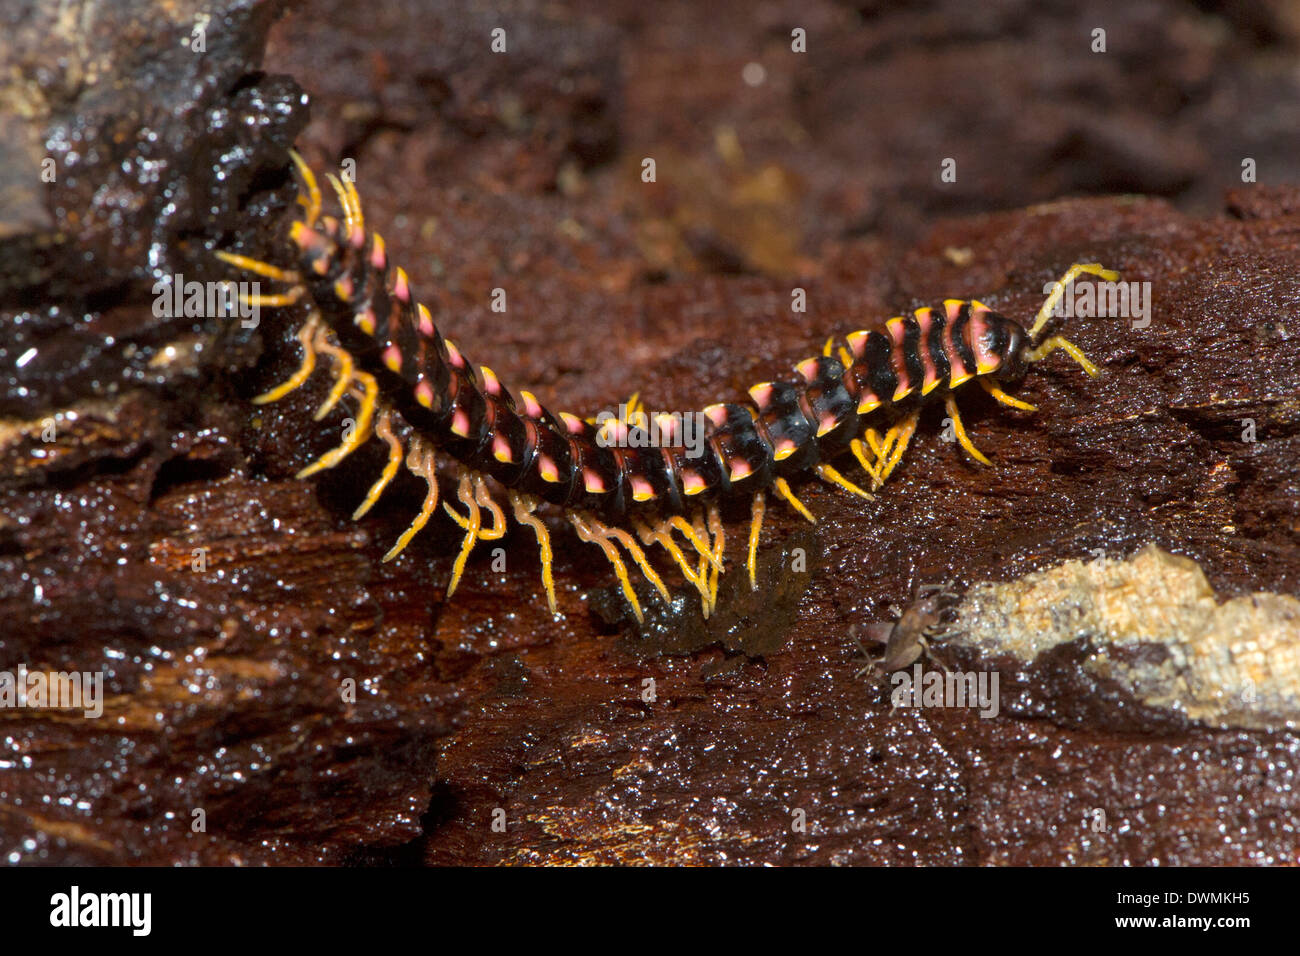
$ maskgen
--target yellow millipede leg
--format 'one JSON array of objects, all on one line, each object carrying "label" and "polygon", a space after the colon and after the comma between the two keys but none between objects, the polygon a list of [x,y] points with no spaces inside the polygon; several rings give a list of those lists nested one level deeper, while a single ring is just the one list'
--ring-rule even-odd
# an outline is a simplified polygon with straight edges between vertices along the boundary
[{"label": "yellow millipede leg", "polygon": [[707,597],[707,580],[702,578],[690,565],[683,553],[672,538],[672,527],[666,520],[653,528],[638,519],[634,519],[634,526],[643,543],[648,546],[653,542],[659,543],[674,559],[688,582],[697,589],[703,598]]},{"label": "yellow millipede leg", "polygon": [[[706,541],[702,539],[702,532],[687,522],[680,516],[673,516],[667,520],[671,526],[682,533],[693,546],[701,557],[712,562],[711,550]],[[704,533],[703,537],[707,539],[707,535]]]},{"label": "yellow millipede leg", "polygon": [[504,516],[500,507],[492,497],[486,482],[482,475],[473,474],[472,479],[474,487],[475,499],[480,508],[485,508],[492,516],[493,520],[491,528],[481,528],[477,533],[478,539],[488,541],[501,539],[507,530]]},{"label": "yellow millipede leg", "polygon": [[643,550],[629,534],[621,528],[602,525],[598,526],[601,533],[615,540],[625,548],[651,585],[655,587],[667,604],[671,604],[671,594],[662,580],[648,560]]},{"label": "yellow millipede leg", "polygon": [[359,194],[353,181],[350,178],[344,177],[344,187],[350,199],[350,207],[353,213],[355,226],[364,230],[365,223]]},{"label": "yellow millipede leg", "polygon": [[315,174],[297,151],[290,148],[289,154],[297,169],[302,179],[307,192],[307,197],[299,195],[298,200],[306,209],[305,226],[313,227],[320,213],[322,205],[322,195]]},{"label": "yellow millipede leg", "polygon": [[277,401],[292,391],[302,386],[314,371],[316,360],[316,355],[313,343],[320,324],[318,316],[314,311],[300,329],[297,338],[303,349],[303,358],[299,368],[291,377],[279,385],[252,399],[254,404],[264,404]]},{"label": "yellow millipede leg", "polygon": [[890,448],[888,460],[884,462],[881,468],[881,475],[882,481],[888,478],[901,459],[906,450],[915,431],[919,416],[919,410],[913,412],[899,424],[891,428],[886,438],[885,446]]},{"label": "yellow millipede leg", "polygon": [[[454,563],[451,577],[446,594],[448,600],[453,595],[463,574],[466,563],[479,535],[481,524],[481,512],[474,494],[473,483],[469,472],[462,470],[458,487],[457,496],[460,502],[467,507],[467,515],[463,525],[466,529],[466,534],[460,551]],[[460,517],[444,502],[444,507],[460,524]]]},{"label": "yellow millipede leg", "polygon": [[878,464],[882,463],[888,458],[893,444],[897,437],[897,429],[891,428],[882,440],[874,428],[868,428],[864,433],[864,437],[878,460]]},{"label": "yellow millipede leg", "polygon": [[1077,263],[1070,266],[1066,273],[1058,280],[1037,314],[1028,334],[1030,339],[1034,340],[1050,318],[1056,306],[1060,301],[1068,285],[1081,274],[1091,274],[1110,282],[1117,281],[1120,277],[1118,273],[1104,268],[1098,263]]},{"label": "yellow millipede leg", "polygon": [[382,558],[383,562],[391,561],[401,553],[413,538],[425,525],[437,506],[439,494],[435,464],[435,455],[433,449],[426,446],[418,440],[413,440],[406,462],[408,470],[425,480],[427,484],[427,493],[420,512],[393,546]]},{"label": "yellow millipede leg", "polygon": [[708,528],[713,537],[713,565],[710,575],[709,591],[710,611],[716,611],[719,580],[725,551],[725,527],[722,522],[719,508],[716,502],[711,502],[707,509]]},{"label": "yellow millipede leg", "polygon": [[320,421],[333,409],[345,394],[353,378],[355,363],[349,352],[330,341],[332,333],[326,328],[322,327],[317,333],[314,343],[316,350],[330,356],[335,364],[336,381],[328,396],[314,414],[314,420]]},{"label": "yellow millipede leg", "polygon": [[358,227],[362,226],[359,205],[354,205],[353,198],[356,194],[345,189],[337,177],[330,173],[327,178],[335,192],[344,211],[344,223],[349,235]]},{"label": "yellow millipede leg", "polygon": [[302,286],[297,286],[284,293],[266,294],[241,294],[240,299],[243,304],[259,307],[282,307],[294,304],[301,300],[306,293],[306,288]]},{"label": "yellow millipede leg", "polygon": [[756,571],[756,562],[759,539],[765,511],[765,491],[760,491],[755,494],[751,504],[751,524],[748,541],[748,552],[746,565],[749,575],[752,590],[757,590]]},{"label": "yellow millipede leg", "polygon": [[1075,360],[1090,377],[1095,378],[1100,375],[1099,369],[1089,361],[1080,349],[1075,344],[1060,336],[1051,336],[1035,348],[1027,350],[1024,354],[1025,361],[1031,363],[1040,361],[1055,350],[1063,350]]},{"label": "yellow millipede leg", "polygon": [[305,478],[319,471],[335,467],[348,455],[363,444],[369,436],[371,422],[376,406],[378,395],[378,385],[373,376],[368,373],[359,371],[354,373],[354,380],[362,384],[364,392],[357,421],[349,436],[337,447],[324,455],[314,463],[301,470],[296,476],[300,479]]},{"label": "yellow millipede leg", "polygon": [[268,278],[295,283],[300,282],[300,276],[296,271],[283,269],[270,263],[245,256],[221,251],[217,251],[213,254],[222,261],[255,274]]},{"label": "yellow millipede leg", "polygon": [[[873,489],[879,488],[883,483],[876,466],[880,460],[878,455],[876,465],[868,460],[867,448],[863,441],[858,439],[853,439],[850,443],[850,450],[863,469],[871,477]],[[875,434],[873,429],[867,429],[871,434]]]},{"label": "yellow millipede leg", "polygon": [[364,500],[354,511],[352,516],[353,520],[358,520],[368,512],[377,501],[384,490],[396,475],[401,465],[403,457],[403,447],[392,430],[390,412],[386,409],[378,415],[375,432],[387,445],[389,453],[388,460],[380,476],[371,487]]},{"label": "yellow millipede leg", "polygon": [[527,525],[534,531],[538,544],[543,586],[546,592],[549,609],[553,617],[557,613],[552,564],[553,554],[548,530],[544,522],[533,513],[538,501],[530,496],[508,489],[507,494],[512,504],[515,519],[520,523]]},{"label": "yellow millipede leg", "polygon": [[[702,609],[702,615],[706,620],[710,617],[713,607],[710,598],[710,572],[713,557],[711,544],[706,549],[706,553],[702,555],[699,562],[698,573],[705,585],[705,592],[701,595]],[[709,534],[702,513],[698,511],[692,517],[692,522],[694,533],[697,539],[709,542]]]},{"label": "yellow millipede leg", "polygon": [[959,409],[954,395],[950,393],[945,398],[946,409],[952,422],[955,437],[969,455],[980,463],[991,466],[992,462],[975,447],[969,438],[960,417]]},{"label": "yellow millipede leg", "polygon": [[1036,411],[1037,407],[1005,393],[995,382],[987,378],[976,379],[988,394],[1000,403],[1016,409],[1027,411]]},{"label": "yellow millipede leg", "polygon": [[838,471],[831,466],[823,463],[816,467],[817,474],[825,481],[843,488],[853,494],[868,500],[874,500],[874,496],[842,476]]},{"label": "yellow millipede leg", "polygon": [[784,478],[777,478],[774,485],[778,493],[801,515],[810,522],[816,523],[816,519],[803,503],[795,496],[788,483]]},{"label": "yellow millipede leg", "polygon": [[626,568],[615,544],[606,537],[593,530],[586,517],[575,512],[570,512],[569,517],[581,540],[598,545],[612,566],[619,581],[624,595],[640,624],[644,622],[644,617]]}]

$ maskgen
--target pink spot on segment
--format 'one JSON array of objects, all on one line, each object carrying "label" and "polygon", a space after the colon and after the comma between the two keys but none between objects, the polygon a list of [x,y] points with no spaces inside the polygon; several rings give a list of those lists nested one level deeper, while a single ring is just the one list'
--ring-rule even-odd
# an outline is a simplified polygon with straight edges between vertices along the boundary
[{"label": "pink spot on segment", "polygon": [[503,463],[511,463],[513,460],[512,452],[508,443],[502,435],[496,435],[493,441],[493,455],[496,460]]},{"label": "pink spot on segment", "polygon": [[837,422],[835,416],[828,414],[823,416],[819,424],[818,437],[822,437],[837,426]]},{"label": "pink spot on segment", "polygon": [[606,488],[603,480],[600,475],[589,468],[583,467],[584,485],[588,492],[596,494],[606,493]]},{"label": "pink spot on segment", "polygon": [[526,415],[531,418],[539,419],[542,417],[543,411],[540,404],[532,393],[524,391],[521,395]]},{"label": "pink spot on segment", "polygon": [[706,417],[711,421],[713,425],[720,428],[724,425],[727,419],[727,414],[725,406],[721,404],[715,404],[707,407],[703,410]]},{"label": "pink spot on segment", "polygon": [[671,445],[676,444],[678,419],[672,415],[667,413],[661,413],[655,416],[655,421],[661,437],[667,444]]},{"label": "pink spot on segment", "polygon": [[582,420],[571,414],[566,412],[561,412],[560,417],[567,430],[571,434],[581,434],[585,429],[585,424]]},{"label": "pink spot on segment", "polygon": [[408,279],[404,271],[399,267],[396,271],[393,292],[393,296],[400,301],[405,303],[410,301],[410,291]]},{"label": "pink spot on segment", "polygon": [[756,385],[749,389],[749,393],[757,406],[761,409],[766,408],[770,403],[773,390],[771,383],[765,383]]},{"label": "pink spot on segment", "polygon": [[391,344],[382,352],[382,359],[384,363],[391,371],[396,372],[400,370],[402,363],[402,353],[396,344]]},{"label": "pink spot on segment", "polygon": [[368,307],[358,313],[355,319],[355,323],[365,334],[373,336],[376,326],[376,317],[372,308]]},{"label": "pink spot on segment", "polygon": [[749,477],[752,473],[752,469],[749,463],[743,460],[739,460],[730,464],[730,480],[734,482]]},{"label": "pink spot on segment", "polygon": [[982,373],[992,371],[999,367],[1001,359],[988,346],[992,330],[987,317],[991,312],[986,309],[972,309],[971,319],[967,326],[969,338],[969,342],[976,359],[978,371]]},{"label": "pink spot on segment", "polygon": [[444,343],[448,353],[448,363],[455,368],[463,369],[466,364],[464,359],[458,349],[452,341],[448,339],[444,339]]},{"label": "pink spot on segment", "polygon": [[702,477],[696,472],[683,470],[681,473],[683,482],[683,490],[688,496],[698,494],[706,490],[706,485]]},{"label": "pink spot on segment", "polygon": [[548,456],[543,453],[538,456],[538,470],[542,479],[550,483],[554,483],[558,482],[558,469],[554,461]]},{"label": "pink spot on segment", "polygon": [[429,338],[434,337],[436,330],[431,316],[428,309],[422,304],[419,304],[417,308],[418,316],[418,328],[421,334]]},{"label": "pink spot on segment", "polygon": [[922,361],[924,372],[924,377],[922,385],[922,394],[926,394],[939,384],[937,370],[929,349],[929,338],[933,325],[933,310],[929,308],[918,309],[915,313],[920,332],[918,347]]},{"label": "pink spot on segment", "polygon": [[452,418],[451,431],[455,434],[461,437],[468,437],[469,431],[469,422],[467,412],[463,409],[457,409]]},{"label": "pink spot on segment", "polygon": [[816,379],[819,366],[819,359],[815,357],[803,360],[796,365],[796,370],[804,377],[806,381],[811,382]]},{"label": "pink spot on segment", "polygon": [[415,394],[418,402],[425,408],[431,408],[433,403],[433,392],[430,384],[426,381],[422,381],[415,387]]},{"label": "pink spot on segment", "polygon": [[652,486],[644,479],[640,477],[634,476],[631,479],[634,500],[641,501],[649,500],[655,497]]}]

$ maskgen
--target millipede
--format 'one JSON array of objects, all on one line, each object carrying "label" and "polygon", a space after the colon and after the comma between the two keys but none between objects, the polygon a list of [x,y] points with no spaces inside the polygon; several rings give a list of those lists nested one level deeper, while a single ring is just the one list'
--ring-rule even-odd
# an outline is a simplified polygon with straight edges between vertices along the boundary
[{"label": "millipede", "polygon": [[[703,442],[689,450],[682,441],[680,416],[654,415],[660,443],[629,442],[627,420],[603,421],[548,410],[528,390],[510,391],[487,366],[475,366],[438,328],[429,309],[417,301],[405,271],[392,263],[381,235],[366,228],[359,194],[349,177],[327,176],[341,208],[341,218],[322,214],[322,192],[313,171],[296,152],[289,151],[298,176],[300,213],[287,232],[294,261],[289,267],[224,251],[216,255],[232,266],[287,285],[283,292],[244,294],[244,304],[263,307],[309,306],[296,337],[302,348],[301,365],[288,379],[253,400],[260,404],[279,400],[309,380],[321,354],[332,362],[333,385],[315,415],[318,421],[348,395],[359,403],[355,426],[343,442],[297,473],[300,479],[334,467],[373,436],[386,443],[387,462],[352,517],[367,513],[404,466],[428,488],[412,522],[383,558],[391,561],[419,533],[439,507],[438,455],[456,462],[455,505],[444,500],[441,507],[465,533],[445,595],[453,596],[476,542],[498,540],[506,533],[506,510],[537,537],[543,586],[551,613],[557,614],[551,541],[544,506],[560,511],[580,540],[600,547],[638,621],[643,614],[625,556],[667,602],[672,594],[646,551],[659,545],[699,594],[704,617],[716,608],[719,576],[726,565],[726,534],[719,505],[727,499],[750,500],[746,561],[751,587],[757,588],[756,557],[769,493],[812,523],[815,519],[791,484],[812,477],[869,501],[895,470],[913,437],[922,406],[942,397],[957,441],[975,461],[990,465],[963,428],[955,393],[975,381],[1001,404],[1029,412],[1037,407],[1004,392],[1046,356],[1062,350],[1092,378],[1100,373],[1074,343],[1058,335],[1041,336],[1066,287],[1083,273],[1114,282],[1119,275],[1095,263],[1074,263],[1056,284],[1028,329],[976,300],[950,300],[826,342],[820,353],[797,363],[792,380],[760,382],[749,389],[750,401],[714,404],[703,409]],[[832,464],[842,458],[857,462],[871,490],[851,480]],[[634,395],[629,409],[646,420]]]}]

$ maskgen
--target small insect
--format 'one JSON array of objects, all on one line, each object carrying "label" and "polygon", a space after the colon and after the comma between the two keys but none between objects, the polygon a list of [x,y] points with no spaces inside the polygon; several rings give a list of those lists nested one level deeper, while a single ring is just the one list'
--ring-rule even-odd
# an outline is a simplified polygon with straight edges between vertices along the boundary
[{"label": "small insect", "polygon": [[359,403],[355,427],[344,442],[298,473],[302,478],[336,466],[374,434],[388,446],[388,462],[353,516],[362,517],[403,466],[426,482],[427,493],[414,519],[383,560],[396,558],[440,506],[436,455],[457,462],[456,506],[440,504],[465,533],[446,593],[453,595],[476,541],[500,540],[506,530],[503,497],[516,521],[531,528],[538,542],[543,586],[551,612],[556,613],[551,535],[539,509],[546,505],[563,514],[581,540],[600,546],[638,620],[643,614],[624,559],[625,554],[667,602],[671,592],[645,550],[660,546],[699,593],[704,617],[715,607],[726,554],[720,503],[729,498],[749,499],[750,512],[747,561],[751,587],[758,589],[755,561],[769,490],[811,523],[816,521],[790,484],[812,476],[868,501],[871,493],[839,472],[831,461],[851,455],[874,491],[887,481],[908,447],[924,402],[943,397],[960,445],[978,462],[991,464],[967,438],[953,392],[974,381],[1002,404],[1030,412],[1035,407],[1005,393],[1000,386],[1018,381],[1032,364],[1061,349],[1093,377],[1099,373],[1074,344],[1059,336],[1039,338],[1066,286],[1084,272],[1114,281],[1119,276],[1095,263],[1071,265],[1028,329],[977,301],[953,300],[886,321],[881,328],[856,331],[795,366],[797,378],[753,385],[747,401],[705,407],[703,453],[694,456],[682,441],[680,418],[655,416],[659,447],[631,447],[628,424],[550,412],[528,391],[511,392],[487,366],[475,366],[438,328],[429,309],[417,301],[404,270],[392,264],[381,236],[367,229],[354,183],[328,176],[342,209],[342,220],[322,214],[322,194],[310,168],[291,150],[300,181],[302,216],[290,225],[287,248],[295,262],[287,267],[227,252],[217,254],[226,263],[288,285],[284,292],[244,296],[246,304],[271,307],[307,306],[297,337],[303,352],[301,366],[290,378],[253,401],[276,402],[308,381],[321,354],[332,362],[334,385],[316,414],[318,421],[348,395]]},{"label": "small insect", "polygon": [[916,588],[912,602],[897,614],[898,619],[892,623],[873,623],[864,626],[868,640],[884,644],[884,650],[879,657],[872,657],[855,637],[866,663],[854,676],[859,677],[871,670],[886,674],[906,668],[925,655],[932,659],[947,673],[948,668],[932,650],[929,644],[945,639],[954,633],[949,627],[954,606],[960,597],[950,589],[955,585],[949,584],[921,585]]}]

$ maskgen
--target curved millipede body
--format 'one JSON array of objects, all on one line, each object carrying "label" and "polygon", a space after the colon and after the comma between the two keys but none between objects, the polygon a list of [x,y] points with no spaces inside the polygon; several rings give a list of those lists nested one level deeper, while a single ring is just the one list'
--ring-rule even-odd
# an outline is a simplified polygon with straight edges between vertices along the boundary
[{"label": "curved millipede body", "polygon": [[[536,533],[549,607],[555,612],[549,528],[535,512],[545,502],[566,514],[578,537],[603,549],[638,619],[642,612],[624,559],[630,559],[665,599],[670,593],[645,550],[660,545],[700,594],[704,615],[714,606],[725,557],[725,533],[718,505],[724,497],[748,498],[751,508],[747,563],[751,583],[768,490],[774,491],[805,518],[815,520],[795,494],[790,482],[812,475],[869,500],[871,493],[841,474],[831,462],[852,456],[874,491],[896,468],[913,434],[922,403],[943,398],[959,442],[977,461],[990,464],[967,437],[953,396],[956,390],[977,381],[998,401],[1018,409],[1034,410],[999,387],[1020,378],[1029,366],[1060,348],[1094,376],[1099,373],[1072,343],[1057,336],[1038,338],[1065,286],[1084,272],[1112,281],[1119,276],[1094,263],[1071,266],[1028,329],[977,301],[953,299],[848,335],[842,345],[828,340],[821,354],[799,362],[792,380],[759,383],[748,390],[751,401],[711,405],[702,411],[702,441],[688,448],[680,416],[655,416],[656,444],[628,440],[629,425],[614,419],[601,423],[567,413],[551,413],[529,391],[510,392],[487,367],[474,365],[443,335],[376,233],[367,231],[355,186],[329,176],[343,210],[342,219],[321,215],[321,193],[309,168],[293,153],[301,179],[303,216],[289,230],[296,263],[291,269],[223,252],[223,261],[288,284],[288,292],[248,297],[254,305],[282,306],[304,301],[311,307],[298,335],[304,358],[295,375],[255,401],[275,401],[307,381],[321,353],[332,359],[335,384],[317,416],[321,417],[348,393],[360,401],[356,427],[348,440],[302,471],[302,477],[336,465],[373,434],[387,444],[390,460],[355,515],[369,509],[403,465],[427,482],[428,492],[417,516],[384,560],[397,556],[440,504],[434,456],[447,455],[461,465],[454,501],[441,504],[466,534],[447,591],[453,593],[476,541],[499,539],[505,532],[502,491],[513,517]],[[391,425],[399,415],[413,436],[403,445]]]}]

